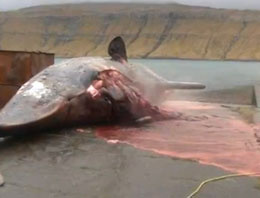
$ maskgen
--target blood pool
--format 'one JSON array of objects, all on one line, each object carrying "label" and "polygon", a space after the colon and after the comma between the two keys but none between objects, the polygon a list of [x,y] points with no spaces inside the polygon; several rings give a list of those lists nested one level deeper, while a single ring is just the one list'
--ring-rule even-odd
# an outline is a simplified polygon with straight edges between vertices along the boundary
[{"label": "blood pool", "polygon": [[96,130],[96,135],[111,143],[125,143],[133,146],[137,148],[155,152],[163,155],[185,159],[189,159],[196,160],[203,164],[214,165],[233,172],[242,173],[260,173],[260,139],[257,126],[246,122],[236,112],[232,111],[228,108],[225,108],[220,105],[202,103],[188,102],[169,102],[163,105],[163,108],[185,113],[184,119],[178,120],[171,120],[155,122],[141,126],[117,126],[101,127]]}]

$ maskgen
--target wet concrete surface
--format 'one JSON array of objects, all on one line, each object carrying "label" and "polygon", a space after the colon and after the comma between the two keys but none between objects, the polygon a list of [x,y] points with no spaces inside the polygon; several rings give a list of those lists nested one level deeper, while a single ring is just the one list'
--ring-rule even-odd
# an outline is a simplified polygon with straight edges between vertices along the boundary
[{"label": "wet concrete surface", "polygon": [[[102,197],[109,198],[159,198],[186,198],[203,180],[214,177],[229,174],[229,173],[213,166],[205,166],[193,161],[184,160],[180,160],[146,151],[140,150],[124,144],[109,144],[102,140],[95,137],[92,128],[86,128],[79,131],[72,129],[54,133],[43,134],[39,136],[28,138],[9,139],[0,141],[0,171],[5,179],[5,183],[4,187],[0,187],[0,198],[7,198],[72,198],[98,198]],[[209,184],[203,189],[197,197],[201,197],[214,198],[218,197],[225,198],[231,197],[242,198],[246,197],[251,198],[256,198],[260,196],[260,182],[258,178],[245,177],[228,179]]]}]

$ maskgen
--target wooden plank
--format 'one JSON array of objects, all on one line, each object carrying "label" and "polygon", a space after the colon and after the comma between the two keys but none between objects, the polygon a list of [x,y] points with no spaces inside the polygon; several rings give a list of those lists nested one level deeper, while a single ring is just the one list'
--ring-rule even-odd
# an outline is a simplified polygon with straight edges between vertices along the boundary
[{"label": "wooden plank", "polygon": [[8,51],[4,51],[0,50],[0,108],[3,107],[16,92],[22,84],[26,82],[33,76],[45,68],[54,63],[54,54],[39,53]]},{"label": "wooden plank", "polygon": [[13,95],[15,95],[15,94],[19,88],[20,87],[14,86],[4,85],[0,85],[0,108],[1,108],[10,100]]}]

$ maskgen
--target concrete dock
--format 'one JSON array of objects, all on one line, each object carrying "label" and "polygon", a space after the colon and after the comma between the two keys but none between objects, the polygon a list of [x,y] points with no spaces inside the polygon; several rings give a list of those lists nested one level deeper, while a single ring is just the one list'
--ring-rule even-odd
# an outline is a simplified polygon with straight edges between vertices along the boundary
[{"label": "concrete dock", "polygon": [[[85,128],[83,132],[78,132],[72,129],[54,133],[43,134],[32,138],[16,139],[11,139],[0,142],[0,171],[5,179],[5,183],[4,187],[0,187],[0,198],[7,198],[87,198],[131,198],[135,197],[142,198],[186,198],[203,180],[214,177],[229,174],[230,173],[213,166],[205,166],[193,161],[181,160],[155,154],[151,152],[140,150],[130,146],[122,144],[109,144],[102,140],[95,137],[91,128]],[[197,197],[201,197],[214,198],[218,197],[225,198],[233,197],[240,198],[256,198],[260,196],[260,180],[256,178],[245,177],[228,179],[209,184],[203,189]]]}]

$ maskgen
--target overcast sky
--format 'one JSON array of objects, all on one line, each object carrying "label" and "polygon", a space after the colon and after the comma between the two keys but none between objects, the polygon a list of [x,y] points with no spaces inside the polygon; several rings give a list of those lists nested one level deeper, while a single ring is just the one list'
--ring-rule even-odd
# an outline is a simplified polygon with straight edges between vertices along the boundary
[{"label": "overcast sky", "polygon": [[111,1],[130,2],[147,2],[145,3],[153,2],[157,2],[155,3],[162,2],[175,2],[192,5],[208,6],[213,7],[222,8],[226,8],[247,9],[260,9],[260,0],[0,0],[0,10],[9,10],[16,9],[24,7],[28,7],[37,5],[50,4],[66,3],[89,2],[107,2]]}]

